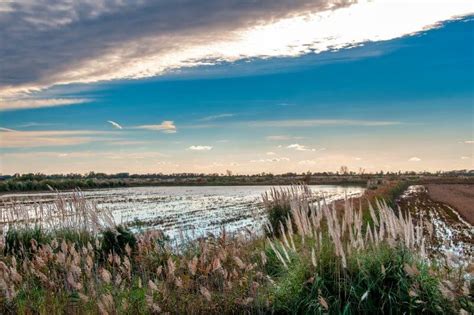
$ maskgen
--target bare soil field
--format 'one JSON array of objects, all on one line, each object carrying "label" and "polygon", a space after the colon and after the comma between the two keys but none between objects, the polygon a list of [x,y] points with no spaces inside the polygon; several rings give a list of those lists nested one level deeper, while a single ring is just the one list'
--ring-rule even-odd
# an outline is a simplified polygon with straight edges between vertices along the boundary
[{"label": "bare soil field", "polygon": [[428,184],[426,186],[428,193],[429,197],[435,201],[444,203],[456,209],[462,217],[472,225],[474,225],[474,185],[464,184]]}]

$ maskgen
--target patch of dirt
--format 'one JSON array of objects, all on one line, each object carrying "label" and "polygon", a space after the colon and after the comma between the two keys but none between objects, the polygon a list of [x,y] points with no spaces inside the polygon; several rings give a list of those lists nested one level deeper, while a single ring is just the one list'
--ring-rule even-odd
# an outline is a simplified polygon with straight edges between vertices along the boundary
[{"label": "patch of dirt", "polygon": [[432,200],[443,203],[447,204],[456,209],[462,217],[472,225],[474,225],[474,185],[454,184],[428,184],[426,186],[428,195]]}]

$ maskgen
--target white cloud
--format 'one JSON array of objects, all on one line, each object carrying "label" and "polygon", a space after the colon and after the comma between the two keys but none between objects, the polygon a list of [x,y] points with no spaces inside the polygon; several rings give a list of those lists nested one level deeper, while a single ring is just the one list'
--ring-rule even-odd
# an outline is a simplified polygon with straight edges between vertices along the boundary
[{"label": "white cloud", "polygon": [[286,157],[276,157],[274,158],[262,159],[250,160],[251,163],[270,163],[286,161],[290,161],[290,159]]},{"label": "white cloud", "polygon": [[286,147],[289,149],[293,149],[297,151],[310,151],[315,152],[316,150],[317,149],[307,147],[307,146],[302,145],[298,144],[291,144]]},{"label": "white cloud", "polygon": [[272,156],[275,155],[277,154],[274,152],[269,151],[271,152],[266,152],[266,155]]},{"label": "white cloud", "polygon": [[147,130],[160,131],[164,133],[176,133],[177,131],[177,129],[173,121],[164,121],[160,124],[154,125],[144,125],[133,127],[136,129],[143,129]]},{"label": "white cloud", "polygon": [[472,158],[471,157],[467,156],[461,156],[462,161],[463,160],[467,160]]},{"label": "white cloud", "polygon": [[417,157],[412,157],[408,159],[408,161],[413,162],[417,162],[421,161],[421,159]]},{"label": "white cloud", "polygon": [[193,146],[188,147],[188,150],[197,151],[209,151],[213,149],[213,147],[211,146],[195,145],[191,145]]},{"label": "white cloud", "polygon": [[60,106],[80,104],[89,102],[93,101],[91,99],[79,98],[71,98],[39,99],[23,99],[1,98],[0,96],[0,111],[19,110],[24,109],[28,109],[48,107]]},{"label": "white cloud", "polygon": [[121,125],[114,121],[108,120],[107,122],[111,124],[113,126],[118,129],[123,129],[123,127]]},{"label": "white cloud", "polygon": [[466,144],[474,144],[474,140],[467,140],[463,142]]},{"label": "white cloud", "polygon": [[[6,78],[15,78],[18,83],[4,85],[3,95],[39,89],[58,84],[85,83],[126,78],[131,79],[157,76],[182,68],[255,58],[294,57],[313,52],[317,53],[351,47],[370,41],[382,41],[415,34],[437,26],[443,21],[470,14],[474,11],[471,0],[449,0],[439,1],[417,0],[408,1],[390,0],[362,0],[354,2],[312,1],[297,1],[290,3],[281,1],[251,2],[244,7],[231,1],[210,2],[210,7],[203,2],[186,7],[178,2],[175,6],[159,2],[155,5],[146,1],[116,5],[90,5],[63,3],[67,9],[54,11],[54,5],[43,12],[33,11],[34,6],[17,5],[1,12],[4,16],[1,35],[15,44],[8,47],[9,56],[0,56],[5,61],[0,65]],[[56,39],[48,46],[43,45],[51,35]],[[144,17],[148,23],[135,23]],[[40,62],[31,63],[32,58]],[[95,23],[88,23],[93,17]]]}]

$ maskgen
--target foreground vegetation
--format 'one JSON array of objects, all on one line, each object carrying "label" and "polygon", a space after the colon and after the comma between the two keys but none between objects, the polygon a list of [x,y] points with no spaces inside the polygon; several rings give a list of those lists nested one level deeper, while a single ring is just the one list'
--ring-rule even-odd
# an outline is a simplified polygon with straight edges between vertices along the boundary
[{"label": "foreground vegetation", "polygon": [[[227,235],[224,229],[220,235],[183,243],[170,242],[158,230],[132,234],[126,227],[114,225],[109,214],[78,196],[71,201],[58,200],[56,210],[45,213],[33,226],[24,220],[20,209],[15,210],[16,223],[10,225],[0,250],[0,314],[10,313],[147,314],[166,312],[174,314],[285,313],[375,314],[380,313],[398,314],[405,313],[452,314],[474,312],[471,294],[472,284],[464,280],[463,271],[451,268],[449,262],[429,260],[426,246],[429,239],[430,222],[414,221],[409,214],[396,213],[384,202],[376,200],[375,195],[368,195],[368,201],[347,200],[343,203],[327,205],[316,197],[305,187],[294,187],[286,190],[274,190],[263,198],[269,217],[265,235]],[[400,188],[396,183],[383,190],[371,191],[389,197]]]}]

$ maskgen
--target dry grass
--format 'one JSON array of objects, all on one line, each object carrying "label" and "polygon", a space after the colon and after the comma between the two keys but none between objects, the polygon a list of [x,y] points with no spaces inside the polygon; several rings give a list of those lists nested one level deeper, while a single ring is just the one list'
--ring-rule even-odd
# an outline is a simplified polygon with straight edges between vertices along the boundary
[{"label": "dry grass", "polygon": [[15,200],[4,201],[0,209],[0,229],[5,231],[11,228],[25,228],[34,226],[46,229],[62,229],[86,231],[95,234],[108,227],[114,227],[115,223],[112,214],[107,208],[99,209],[93,200],[87,200],[79,189],[70,194],[64,195],[58,193],[52,203],[45,204],[36,202],[28,205],[25,205]]}]

